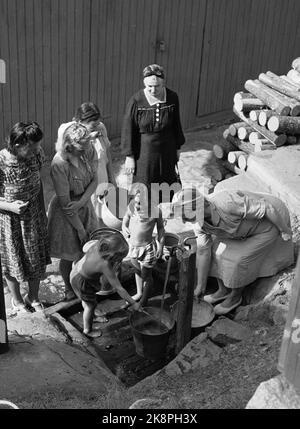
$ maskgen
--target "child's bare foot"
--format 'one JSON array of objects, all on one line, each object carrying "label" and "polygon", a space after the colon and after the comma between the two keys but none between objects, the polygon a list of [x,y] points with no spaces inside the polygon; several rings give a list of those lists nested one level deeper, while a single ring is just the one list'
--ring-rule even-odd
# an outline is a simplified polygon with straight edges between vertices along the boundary
[{"label": "child's bare foot", "polygon": [[142,294],[137,293],[131,297],[133,300],[138,301],[141,299],[142,295]]},{"label": "child's bare foot", "polygon": [[83,331],[84,335],[86,335],[88,337],[93,338],[97,338],[101,336],[102,335],[102,331],[99,329],[98,329],[95,328],[90,331],[86,331],[86,330]]},{"label": "child's bare foot", "polygon": [[103,323],[107,323],[108,321],[109,320],[105,317],[103,316],[96,316],[96,314],[93,320],[94,322]]}]

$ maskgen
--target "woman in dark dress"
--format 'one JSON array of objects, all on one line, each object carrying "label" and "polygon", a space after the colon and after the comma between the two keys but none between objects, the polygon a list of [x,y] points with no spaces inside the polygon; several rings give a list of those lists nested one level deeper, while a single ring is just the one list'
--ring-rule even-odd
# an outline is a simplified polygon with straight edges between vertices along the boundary
[{"label": "woman in dark dress", "polygon": [[121,137],[122,152],[126,157],[125,168],[127,174],[134,174],[134,182],[143,183],[149,187],[152,183],[160,184],[165,182],[170,185],[177,181],[176,170],[176,166],[178,159],[178,152],[180,148],[185,141],[181,125],[179,109],[179,101],[176,93],[165,87],[164,73],[163,69],[158,65],[154,64],[146,67],[143,72],[144,82],[145,88],[140,90],[129,100],[124,117]]}]

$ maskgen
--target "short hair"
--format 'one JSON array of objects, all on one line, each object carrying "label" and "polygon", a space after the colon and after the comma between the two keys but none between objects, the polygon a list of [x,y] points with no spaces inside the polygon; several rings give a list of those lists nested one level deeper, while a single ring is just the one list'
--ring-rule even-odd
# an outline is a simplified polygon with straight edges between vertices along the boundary
[{"label": "short hair", "polygon": [[37,122],[31,122],[27,123],[23,122],[18,122],[13,126],[7,139],[7,150],[12,154],[16,155],[16,151],[18,146],[26,145],[31,142],[38,143],[43,137],[43,132]]},{"label": "short hair", "polygon": [[127,255],[129,251],[129,246],[125,238],[120,231],[116,230],[104,230],[100,228],[90,235],[92,240],[96,239],[98,242],[97,244],[99,253],[100,253],[102,258],[107,260],[113,265],[116,263],[121,262]]},{"label": "short hair", "polygon": [[89,134],[87,129],[84,125],[74,122],[70,122],[72,123],[63,124],[59,127],[58,134],[58,138],[56,144],[56,151],[60,153],[71,152],[75,149],[82,149],[82,142],[88,139]]},{"label": "short hair", "polygon": [[147,66],[146,66],[143,71],[143,78],[145,78],[154,75],[164,80],[165,76],[164,68],[157,64],[152,64]]},{"label": "short hair", "polygon": [[100,119],[101,115],[100,111],[97,105],[92,102],[83,102],[78,108],[75,113],[74,120],[78,122],[88,122],[95,121],[99,119]]}]

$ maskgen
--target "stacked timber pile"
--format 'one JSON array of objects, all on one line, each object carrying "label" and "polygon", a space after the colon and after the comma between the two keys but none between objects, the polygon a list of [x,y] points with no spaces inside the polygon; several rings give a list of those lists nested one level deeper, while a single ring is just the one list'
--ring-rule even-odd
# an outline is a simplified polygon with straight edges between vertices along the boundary
[{"label": "stacked timber pile", "polygon": [[239,92],[234,95],[234,105],[233,110],[240,122],[232,124],[223,133],[224,140],[213,147],[214,154],[219,161],[220,168],[223,173],[223,178],[227,178],[229,174],[239,174],[247,169],[247,158],[250,153],[274,149],[285,144],[297,144],[300,139],[300,57],[292,61],[292,69],[285,75],[279,76],[271,72],[261,73],[257,79],[245,81],[244,87],[247,92]]}]

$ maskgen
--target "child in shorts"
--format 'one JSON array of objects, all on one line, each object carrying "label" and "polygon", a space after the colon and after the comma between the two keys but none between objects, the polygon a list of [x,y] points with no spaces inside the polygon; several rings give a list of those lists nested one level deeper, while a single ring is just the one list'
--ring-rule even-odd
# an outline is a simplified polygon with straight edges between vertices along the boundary
[{"label": "child in shorts", "polygon": [[[165,232],[161,209],[158,207],[153,207],[145,192],[137,186],[133,185],[131,192],[134,196],[128,205],[127,210],[123,219],[122,228],[123,233],[128,240],[129,244],[129,254],[132,264],[137,270],[135,275],[137,291],[131,298],[136,301],[140,301],[141,305],[145,305],[147,301],[149,294],[153,284],[153,278],[152,274],[154,266],[163,253],[164,237]],[[157,225],[157,242],[153,236],[153,230]]]},{"label": "child in shorts", "polygon": [[86,336],[94,338],[101,336],[101,331],[97,329],[93,328],[93,320],[96,322],[105,322],[108,320],[99,316],[95,318],[95,310],[97,303],[96,293],[101,289],[100,276],[104,275],[110,284],[122,298],[131,304],[134,310],[138,310],[140,306],[135,300],[134,301],[122,286],[116,274],[116,268],[127,254],[129,249],[128,245],[122,234],[118,231],[113,232],[109,231],[103,233],[100,239],[87,242],[83,248],[84,256],[74,264],[70,276],[71,285],[76,295],[81,299],[83,308],[83,332]]}]

